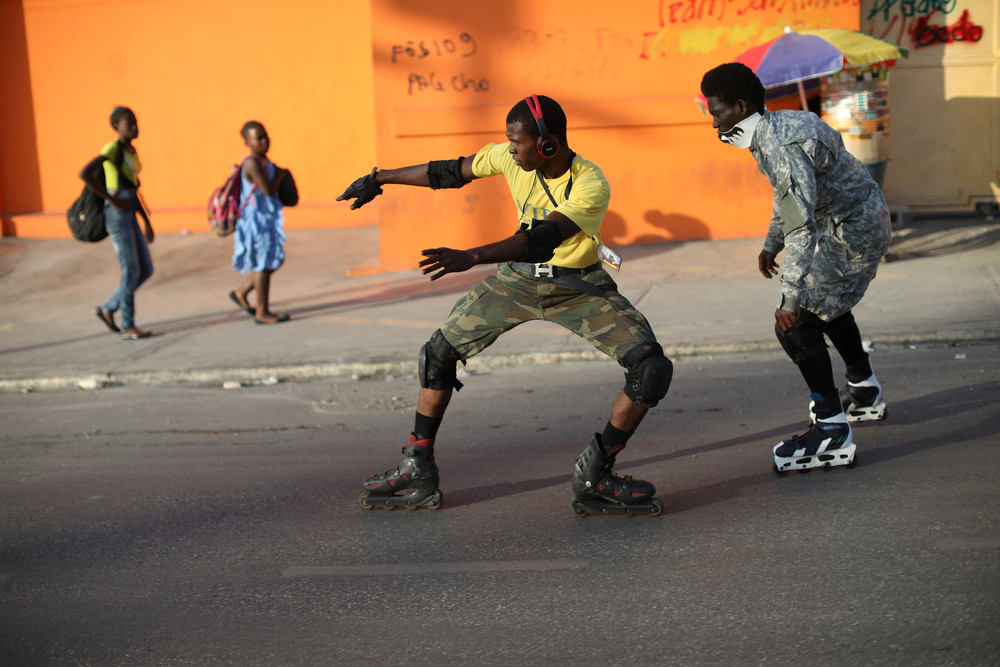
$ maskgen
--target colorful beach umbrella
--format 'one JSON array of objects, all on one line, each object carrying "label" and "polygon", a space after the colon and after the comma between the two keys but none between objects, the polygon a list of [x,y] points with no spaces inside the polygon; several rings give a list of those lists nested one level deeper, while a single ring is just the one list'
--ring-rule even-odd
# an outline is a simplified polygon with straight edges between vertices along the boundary
[{"label": "colorful beach umbrella", "polygon": [[787,28],[778,38],[751,48],[738,56],[733,60],[745,64],[753,70],[766,88],[796,83],[809,79],[832,75],[847,66],[858,67],[897,59],[908,55],[908,51],[899,46],[854,30],[835,28],[802,30],[796,31]]}]

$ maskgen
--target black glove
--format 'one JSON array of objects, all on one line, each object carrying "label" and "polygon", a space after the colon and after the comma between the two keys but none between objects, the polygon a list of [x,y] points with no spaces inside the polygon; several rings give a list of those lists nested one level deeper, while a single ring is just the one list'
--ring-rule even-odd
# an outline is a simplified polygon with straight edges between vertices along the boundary
[{"label": "black glove", "polygon": [[383,192],[376,180],[377,167],[372,169],[371,173],[354,181],[336,200],[341,201],[353,198],[356,200],[350,206],[351,210],[357,209],[372,200]]}]

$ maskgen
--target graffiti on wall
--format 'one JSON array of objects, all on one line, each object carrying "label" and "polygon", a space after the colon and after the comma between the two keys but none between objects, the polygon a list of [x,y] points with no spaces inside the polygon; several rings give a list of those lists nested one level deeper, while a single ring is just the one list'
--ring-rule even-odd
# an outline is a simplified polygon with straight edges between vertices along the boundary
[{"label": "graffiti on wall", "polygon": [[[398,35],[378,47],[379,59],[398,72],[398,84],[407,97],[451,96],[490,98],[529,81],[536,86],[549,84],[595,86],[611,90],[630,77],[637,61],[668,60],[680,56],[702,56],[723,49],[745,48],[777,38],[786,27],[827,27],[862,5],[860,0],[658,0],[638,21],[582,27],[516,25],[473,28],[451,34]],[[902,0],[872,0],[882,2]]]},{"label": "graffiti on wall", "polygon": [[[463,60],[471,58],[477,53],[479,47],[474,37],[469,32],[462,32],[454,38],[448,37],[420,40],[408,40],[404,43],[392,44],[390,50],[390,62],[394,64],[408,64],[430,60],[444,63],[445,60]],[[411,72],[407,77],[407,95],[424,92],[488,92],[490,87],[489,82],[486,78],[475,77],[463,72],[452,75],[439,75],[435,70],[425,74]]]},{"label": "graffiti on wall", "polygon": [[564,28],[541,29],[521,26],[510,26],[501,38],[491,37],[486,48],[473,32],[464,32],[454,37],[416,39],[392,44],[383,53],[392,66],[406,68],[405,82],[407,96],[429,93],[488,93],[493,87],[489,78],[477,74],[489,66],[483,61],[503,61],[507,73],[522,72],[534,81],[563,80],[579,77],[612,77],[624,71],[636,50],[638,41],[621,31],[601,26],[590,30],[572,30]]},{"label": "graffiti on wall", "polygon": [[644,32],[641,58],[702,54],[726,47],[744,47],[768,41],[779,36],[783,28],[775,18],[787,17],[787,24],[823,27],[829,22],[828,10],[843,5],[860,6],[860,0],[659,0],[658,16],[659,24],[658,29]]},{"label": "graffiti on wall", "polygon": [[983,38],[984,28],[972,20],[969,9],[965,9],[956,17],[958,10],[958,0],[876,0],[865,18],[870,24],[869,33],[876,36],[912,49],[920,49],[933,46],[960,43],[977,43]]}]

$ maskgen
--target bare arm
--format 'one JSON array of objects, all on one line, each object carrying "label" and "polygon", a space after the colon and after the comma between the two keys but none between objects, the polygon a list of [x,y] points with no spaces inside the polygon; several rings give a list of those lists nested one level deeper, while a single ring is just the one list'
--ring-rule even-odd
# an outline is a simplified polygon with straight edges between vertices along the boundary
[{"label": "bare arm", "polygon": [[[396,169],[378,170],[375,176],[378,185],[393,184],[430,187],[428,175],[428,163],[416,165]],[[472,167],[474,156],[467,156],[462,159],[460,166],[462,177],[465,182],[470,182],[476,178],[472,171]]]},{"label": "bare arm", "polygon": [[[341,201],[354,199],[351,205],[351,210],[356,209],[366,204],[382,193],[381,185],[389,184],[406,185],[424,187],[432,187],[430,178],[428,173],[429,163],[424,163],[401,168],[380,170],[376,168],[370,173],[355,180],[336,200]],[[462,157],[459,166],[459,171],[462,182],[467,183],[478,178],[473,174],[472,167],[474,156]],[[444,187],[454,187],[449,185]]]},{"label": "bare arm", "polygon": [[129,206],[128,200],[112,196],[103,185],[98,182],[95,177],[95,173],[99,169],[103,169],[103,164],[107,158],[103,155],[98,155],[84,166],[79,175],[84,182],[86,187],[103,199],[109,202],[116,208],[122,211],[126,211]]},{"label": "bare arm", "polygon": [[[516,233],[511,236],[497,242],[466,250],[458,250],[447,248],[424,249],[421,254],[426,258],[419,263],[425,275],[437,271],[431,277],[432,281],[450,273],[462,272],[480,264],[489,264],[520,260],[524,254],[526,246],[526,236],[522,233]],[[547,216],[546,220],[557,224],[562,242],[580,232],[580,228],[570,219],[558,212],[552,212]]]},{"label": "bare arm", "polygon": [[288,171],[275,165],[275,175],[273,180],[267,178],[262,160],[251,158],[244,161],[243,166],[244,172],[248,180],[257,186],[257,188],[267,196],[273,196],[278,190],[281,183],[287,175]]}]

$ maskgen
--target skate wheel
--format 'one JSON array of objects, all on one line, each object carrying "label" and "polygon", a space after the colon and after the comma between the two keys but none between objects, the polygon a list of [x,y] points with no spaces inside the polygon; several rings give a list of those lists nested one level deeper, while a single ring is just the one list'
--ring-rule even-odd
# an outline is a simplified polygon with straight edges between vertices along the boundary
[{"label": "skate wheel", "polygon": [[442,505],[443,501],[443,494],[439,491],[434,495],[433,500],[426,505],[427,509],[434,511],[440,509]]},{"label": "skate wheel", "polygon": [[661,514],[663,510],[663,506],[662,502],[658,499],[653,498],[651,501],[653,508],[650,512],[650,516],[657,516]]},{"label": "skate wheel", "polygon": [[845,465],[846,468],[855,468],[858,462],[858,456],[855,452],[855,454],[850,463],[846,464]]},{"label": "skate wheel", "polygon": [[774,472],[777,476],[782,477],[786,476],[788,471],[786,470],[781,470],[776,463],[773,463],[772,468]]},{"label": "skate wheel", "polygon": [[574,501],[571,505],[573,513],[578,517],[587,517],[588,513],[585,508],[581,505]]},{"label": "skate wheel", "polygon": [[367,502],[368,494],[364,493],[360,495],[358,500],[360,505],[364,510],[369,511],[373,509],[375,505],[372,505]]}]

